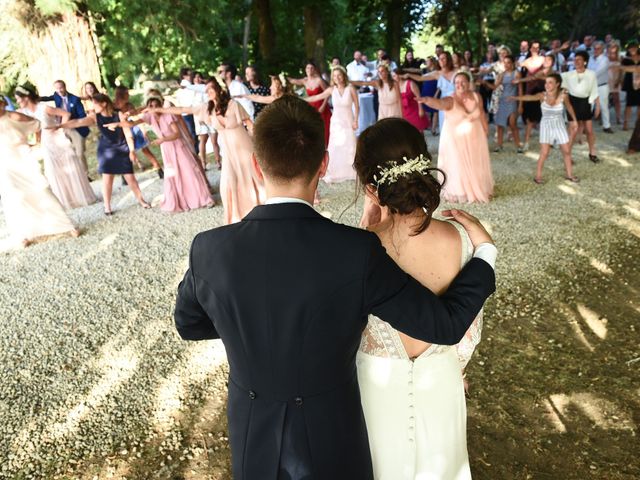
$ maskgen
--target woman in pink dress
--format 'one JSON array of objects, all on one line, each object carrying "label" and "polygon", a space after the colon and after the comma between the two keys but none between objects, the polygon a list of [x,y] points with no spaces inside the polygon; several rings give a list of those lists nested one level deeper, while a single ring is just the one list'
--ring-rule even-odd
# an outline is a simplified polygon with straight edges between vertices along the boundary
[{"label": "woman in pink dress", "polygon": [[480,94],[470,90],[470,75],[466,72],[458,72],[454,78],[455,91],[453,96],[442,99],[436,99],[429,97],[422,97],[417,100],[437,109],[446,111],[446,120],[441,133],[442,140],[439,144],[438,167],[447,175],[442,194],[446,201],[456,203],[488,202],[493,194],[494,183],[491,170],[487,137],[488,126]]},{"label": "woman in pink dress", "polygon": [[[308,61],[305,68],[306,77],[301,79],[287,78],[288,82],[294,85],[304,86],[308,97],[317,96],[327,89],[327,85],[325,81],[319,74],[317,66],[313,62]],[[332,114],[328,104],[327,98],[322,98],[324,99],[311,102],[310,103],[320,114],[323,119],[325,127],[325,145],[328,147],[330,135],[330,122]]]},{"label": "woman in pink dress", "polygon": [[397,75],[396,77],[399,81],[402,100],[402,114],[404,118],[422,133],[426,129],[429,127],[429,119],[424,110],[420,107],[416,101],[416,97],[420,97],[420,92],[416,83],[410,79],[403,79]]},{"label": "woman in pink dress", "polygon": [[149,109],[150,113],[193,114],[196,120],[212,125],[218,133],[223,144],[225,156],[222,165],[220,181],[220,193],[224,209],[224,218],[225,224],[238,222],[256,206],[265,202],[264,182],[258,177],[252,164],[253,144],[251,137],[245,127],[252,131],[253,123],[245,110],[235,101],[230,99],[229,94],[221,88],[216,79],[210,79],[206,85],[206,90],[209,100],[208,104],[191,107],[176,107]]},{"label": "woman in pink dress", "polygon": [[403,118],[402,105],[402,98],[398,81],[394,80],[387,64],[380,63],[377,69],[379,79],[368,81],[351,81],[352,84],[359,87],[363,86],[367,86],[376,88],[378,93],[379,107],[377,120],[394,117],[399,118]]},{"label": "woman in pink dress", "polygon": [[326,99],[331,96],[334,110],[331,119],[329,144],[327,150],[329,154],[329,164],[323,180],[327,183],[336,183],[349,180],[355,180],[356,174],[353,168],[353,162],[355,154],[356,142],[355,132],[358,127],[359,104],[357,92],[349,83],[346,71],[342,66],[336,66],[332,72],[332,85],[319,95],[304,98],[310,103]]}]

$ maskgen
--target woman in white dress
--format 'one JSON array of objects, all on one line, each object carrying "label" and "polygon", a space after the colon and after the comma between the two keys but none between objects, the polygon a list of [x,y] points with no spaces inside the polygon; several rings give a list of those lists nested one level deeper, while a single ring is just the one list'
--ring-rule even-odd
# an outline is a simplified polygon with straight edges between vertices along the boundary
[{"label": "woman in white dress", "polygon": [[[357,357],[358,377],[376,480],[451,479],[471,479],[466,442],[466,410],[463,377],[463,370],[479,340],[482,322],[480,313],[458,346],[444,346],[425,343],[399,333],[383,320],[371,315]],[[401,268],[437,294],[445,292],[449,284],[472,255],[473,248],[465,230],[455,223],[430,218],[439,204],[441,185],[434,174],[424,136],[403,119],[390,118],[381,121],[364,131],[360,136],[354,165],[360,182],[365,186],[365,193],[380,209],[380,222],[368,228],[378,235],[389,254]]]},{"label": "woman in white dress", "polygon": [[332,71],[332,85],[319,94],[303,98],[308,102],[313,103],[331,96],[333,108],[330,124],[330,130],[329,141],[327,149],[329,154],[329,164],[323,180],[327,183],[336,183],[348,180],[355,180],[355,172],[353,168],[353,161],[355,153],[356,139],[355,133],[358,129],[359,107],[358,93],[349,83],[346,71],[342,66],[336,66]]},{"label": "woman in white dress", "polygon": [[65,213],[60,203],[52,193],[46,180],[42,175],[37,161],[33,158],[28,141],[29,135],[34,134],[40,129],[40,123],[36,120],[17,112],[6,112],[7,103],[0,94],[0,195],[8,229],[14,240],[24,246],[41,237],[62,234],[78,236],[79,232]]},{"label": "woman in white dress", "polygon": [[42,128],[40,136],[40,141],[44,158],[44,172],[54,194],[66,209],[72,209],[95,203],[97,199],[88,180],[83,164],[77,155],[71,142],[62,130],[54,129],[58,123],[57,117],[61,117],[63,122],[69,119],[69,113],[65,110],[47,106],[44,102],[40,102],[37,93],[25,87],[18,87],[15,92],[22,113],[39,120]]}]

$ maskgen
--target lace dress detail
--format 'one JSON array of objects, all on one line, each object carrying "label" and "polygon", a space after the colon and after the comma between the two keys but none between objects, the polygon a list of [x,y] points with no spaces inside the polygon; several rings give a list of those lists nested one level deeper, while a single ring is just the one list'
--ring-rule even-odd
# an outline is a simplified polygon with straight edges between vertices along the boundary
[{"label": "lace dress detail", "polygon": [[[360,351],[369,355],[377,357],[411,360],[408,356],[397,331],[389,324],[375,315],[369,315],[368,324],[363,333],[360,347]],[[455,346],[462,370],[464,369],[471,357],[476,346],[481,341],[481,332],[483,323],[481,310],[459,343]],[[456,227],[462,240],[461,267],[465,265],[473,256],[473,246],[464,228],[456,222],[448,222]],[[451,347],[447,345],[432,344],[429,348],[418,357],[419,358],[445,352]]]}]

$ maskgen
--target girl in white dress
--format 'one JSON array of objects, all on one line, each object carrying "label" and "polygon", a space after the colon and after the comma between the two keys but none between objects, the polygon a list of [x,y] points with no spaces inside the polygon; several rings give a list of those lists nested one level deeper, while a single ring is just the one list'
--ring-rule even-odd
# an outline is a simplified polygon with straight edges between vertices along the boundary
[{"label": "girl in white dress", "polygon": [[510,98],[527,102],[540,102],[542,115],[540,126],[540,152],[535,176],[533,180],[537,184],[543,184],[542,173],[543,167],[553,145],[557,143],[563,155],[565,168],[565,179],[575,183],[579,182],[578,177],[573,174],[573,163],[567,130],[564,118],[565,108],[570,120],[571,129],[577,129],[576,117],[568,95],[561,89],[562,77],[556,73],[551,73],[545,77],[545,91],[534,95],[523,95]]},{"label": "girl in white dress", "polygon": [[348,180],[355,180],[355,172],[353,168],[353,161],[355,153],[356,141],[355,133],[358,129],[359,105],[358,95],[356,91],[349,83],[346,71],[343,67],[337,66],[332,69],[332,85],[320,94],[303,98],[310,103],[332,97],[333,112],[330,123],[330,130],[329,141],[327,149],[329,154],[329,164],[323,180],[328,183],[336,183]]},{"label": "girl in white dress", "polygon": [[[480,338],[482,321],[480,313],[461,342],[456,346],[435,345],[416,340],[395,330],[382,319],[370,315],[357,357],[358,377],[373,462],[374,478],[378,480],[451,479],[471,479],[466,442],[466,407],[462,372]],[[390,118],[381,121],[364,131],[360,136],[354,165],[360,182],[365,186],[365,193],[380,210],[380,223],[368,226],[380,239],[387,252],[407,273],[438,294],[443,293],[462,267],[472,256],[473,247],[464,229],[456,223],[430,218],[439,204],[441,185],[434,174],[438,170],[430,167],[430,156],[423,136],[405,120]]]},{"label": "girl in white dress", "polygon": [[69,120],[69,113],[65,110],[47,106],[44,102],[40,102],[37,93],[24,87],[18,87],[15,92],[22,113],[39,120],[42,128],[40,136],[40,141],[44,158],[44,172],[53,192],[65,209],[71,209],[95,203],[97,199],[88,180],[84,166],[76,153],[71,142],[62,130],[54,129],[58,124],[58,116],[64,121]]},{"label": "girl in white dress", "polygon": [[65,213],[60,203],[52,193],[46,180],[42,175],[37,161],[33,158],[28,142],[28,136],[37,132],[40,128],[40,123],[36,120],[17,112],[6,112],[6,101],[0,94],[0,194],[7,227],[14,241],[24,246],[41,237],[62,234],[77,236],[81,234]]}]

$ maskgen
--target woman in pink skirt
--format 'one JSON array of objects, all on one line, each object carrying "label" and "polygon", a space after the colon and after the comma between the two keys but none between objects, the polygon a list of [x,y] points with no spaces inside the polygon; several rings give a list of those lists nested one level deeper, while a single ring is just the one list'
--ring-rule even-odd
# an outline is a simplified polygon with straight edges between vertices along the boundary
[{"label": "woman in pink skirt", "polygon": [[488,126],[481,97],[470,89],[470,75],[466,72],[458,72],[454,78],[455,95],[442,99],[436,99],[429,97],[420,97],[418,101],[436,109],[446,111],[447,120],[444,124],[439,145],[438,166],[446,175],[446,181],[441,194],[447,202],[457,203],[488,202],[493,194],[494,183],[491,170],[487,137],[488,133]]}]

